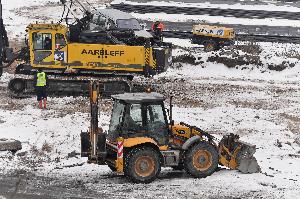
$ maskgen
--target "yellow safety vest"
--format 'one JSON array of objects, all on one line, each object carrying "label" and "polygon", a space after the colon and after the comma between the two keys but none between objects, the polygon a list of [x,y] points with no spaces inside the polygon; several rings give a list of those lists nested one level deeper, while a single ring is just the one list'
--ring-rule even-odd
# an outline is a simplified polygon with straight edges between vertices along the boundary
[{"label": "yellow safety vest", "polygon": [[37,73],[37,82],[36,86],[40,87],[45,86],[46,86],[46,74],[43,72],[39,72],[41,73]]}]

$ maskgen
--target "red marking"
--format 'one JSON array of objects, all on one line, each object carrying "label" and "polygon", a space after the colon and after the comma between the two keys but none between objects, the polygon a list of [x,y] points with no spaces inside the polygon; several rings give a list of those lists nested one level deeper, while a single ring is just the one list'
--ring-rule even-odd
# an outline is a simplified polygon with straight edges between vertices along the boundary
[{"label": "red marking", "polygon": [[117,145],[118,150],[117,154],[118,158],[122,158],[123,156],[123,142],[118,142]]}]

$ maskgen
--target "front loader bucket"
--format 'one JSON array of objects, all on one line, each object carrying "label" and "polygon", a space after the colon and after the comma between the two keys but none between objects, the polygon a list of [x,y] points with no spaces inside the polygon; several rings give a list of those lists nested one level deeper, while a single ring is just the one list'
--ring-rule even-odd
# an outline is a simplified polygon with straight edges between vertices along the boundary
[{"label": "front loader bucket", "polygon": [[238,165],[237,168],[240,172],[245,173],[257,173],[261,171],[260,167],[257,162],[256,158],[253,156],[256,150],[256,146],[251,144],[240,141],[238,141],[238,143],[241,147],[237,154],[236,158],[237,164]]},{"label": "front loader bucket", "polygon": [[261,171],[259,166],[255,157],[253,156],[256,150],[256,146],[245,142],[240,141],[238,135],[231,134],[229,135],[225,135],[220,142],[218,147],[219,151],[219,162],[220,164],[230,168],[230,169],[234,169],[238,170],[243,173],[257,173]]}]

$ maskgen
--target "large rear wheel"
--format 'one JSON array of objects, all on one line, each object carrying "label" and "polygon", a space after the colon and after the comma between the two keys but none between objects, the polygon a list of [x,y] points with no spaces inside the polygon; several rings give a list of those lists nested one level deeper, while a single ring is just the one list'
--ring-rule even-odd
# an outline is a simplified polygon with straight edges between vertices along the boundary
[{"label": "large rear wheel", "polygon": [[140,183],[147,183],[151,182],[157,178],[157,177],[160,172],[161,168],[159,155],[157,151],[150,147],[143,147],[139,148],[136,148],[130,151],[129,152],[125,160],[125,170],[124,172],[126,176],[130,178],[133,182]]},{"label": "large rear wheel", "polygon": [[186,172],[194,177],[200,178],[205,177],[210,175],[217,169],[218,165],[218,153],[215,147],[210,144],[205,142],[198,143],[200,144],[195,145],[187,152],[184,163]]}]

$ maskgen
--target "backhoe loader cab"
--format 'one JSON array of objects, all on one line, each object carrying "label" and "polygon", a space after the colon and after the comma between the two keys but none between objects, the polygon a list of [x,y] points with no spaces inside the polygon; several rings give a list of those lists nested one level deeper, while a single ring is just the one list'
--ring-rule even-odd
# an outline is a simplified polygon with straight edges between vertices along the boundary
[{"label": "backhoe loader cab", "polygon": [[154,140],[160,146],[168,144],[167,136],[168,138],[169,132],[168,123],[164,105],[165,98],[161,94],[155,93],[128,93],[130,94],[113,95],[114,102],[108,135],[108,140],[113,142],[119,137],[127,138],[144,137],[148,137]]},{"label": "backhoe loader cab", "polygon": [[81,153],[83,157],[88,157],[88,162],[108,165],[111,170],[116,171],[123,174],[134,182],[143,183],[147,183],[156,179],[162,167],[171,167],[175,169],[184,169],[189,174],[194,177],[205,177],[210,175],[215,171],[219,163],[232,169],[238,169],[241,164],[243,171],[249,172],[248,167],[251,162],[251,172],[258,171],[254,169],[256,161],[252,156],[255,151],[255,146],[239,141],[237,136],[233,135],[225,136],[217,146],[214,136],[197,127],[189,125],[185,123],[174,124],[168,121],[164,105],[165,97],[158,93],[126,93],[111,96],[114,102],[108,133],[107,134],[98,128],[98,95],[97,87],[94,82],[91,87],[91,126],[89,132],[85,132],[81,133]]}]

